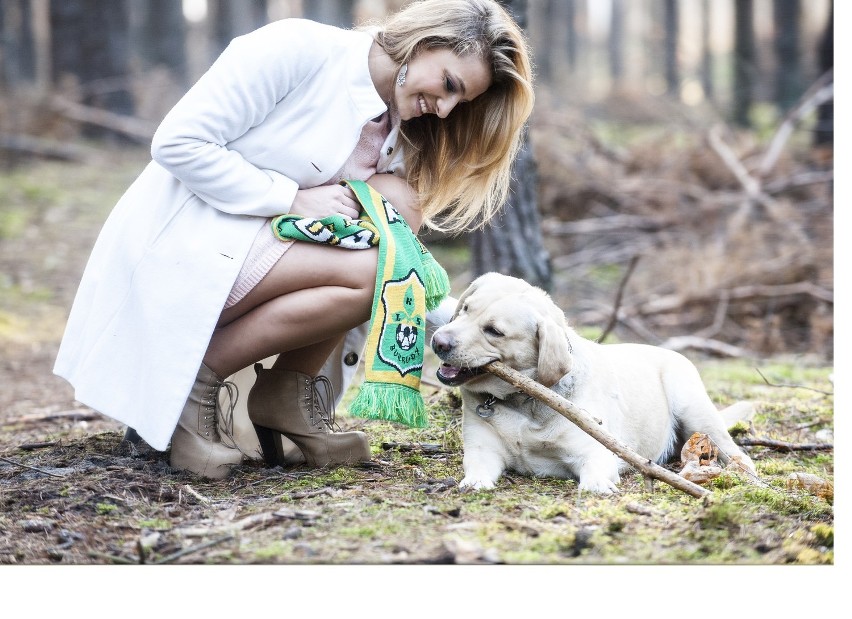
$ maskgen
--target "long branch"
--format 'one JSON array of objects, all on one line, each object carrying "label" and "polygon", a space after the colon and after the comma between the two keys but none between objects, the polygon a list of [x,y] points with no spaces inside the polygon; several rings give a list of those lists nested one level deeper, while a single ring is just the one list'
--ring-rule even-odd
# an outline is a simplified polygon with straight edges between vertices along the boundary
[{"label": "long branch", "polygon": [[604,446],[645,475],[662,481],[692,496],[700,498],[711,493],[707,490],[641,456],[623,444],[597,424],[590,414],[546,387],[498,361],[494,361],[485,366],[486,370],[511,384],[527,394],[544,403],[565,417]]}]

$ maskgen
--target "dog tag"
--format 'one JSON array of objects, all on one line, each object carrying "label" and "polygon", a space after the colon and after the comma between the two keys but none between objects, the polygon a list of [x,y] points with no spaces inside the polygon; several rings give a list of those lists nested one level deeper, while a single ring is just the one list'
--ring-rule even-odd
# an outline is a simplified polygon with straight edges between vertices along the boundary
[{"label": "dog tag", "polygon": [[476,409],[477,414],[482,418],[489,418],[493,416],[495,411],[494,411],[493,405],[497,399],[493,396],[489,396],[484,403],[477,406]]}]

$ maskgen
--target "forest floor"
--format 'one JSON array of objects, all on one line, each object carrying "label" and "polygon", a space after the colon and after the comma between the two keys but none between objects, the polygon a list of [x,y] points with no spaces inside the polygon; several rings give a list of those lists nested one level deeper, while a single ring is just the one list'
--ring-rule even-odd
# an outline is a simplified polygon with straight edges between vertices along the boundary
[{"label": "forest floor", "polygon": [[[711,496],[698,500],[660,482],[650,484],[636,473],[623,476],[620,494],[605,498],[578,492],[575,481],[506,475],[493,491],[461,492],[462,450],[458,394],[429,380],[435,368],[424,370],[424,392],[430,411],[431,427],[417,430],[337,415],[343,428],[361,428],[369,434],[374,458],[369,464],[315,471],[301,466],[269,469],[257,460],[247,461],[225,480],[208,481],[168,468],[168,454],[136,448],[123,441],[123,426],[74,401],[72,389],[51,370],[70,304],[94,239],[110,207],[146,162],[145,152],[110,151],[87,163],[30,162],[0,175],[0,565],[164,565],[168,564],[267,565],[514,565],[731,566],[834,565],[834,441],[833,367],[829,361],[793,355],[756,361],[693,356],[718,407],[742,400],[754,402],[756,414],[737,440],[786,442],[787,446],[745,446],[757,465],[759,481],[725,473],[710,484]],[[434,252],[463,285],[464,264],[456,264],[458,249],[436,247]],[[748,583],[701,582],[700,591],[746,587]],[[456,587],[448,580],[434,584],[430,597]]]}]

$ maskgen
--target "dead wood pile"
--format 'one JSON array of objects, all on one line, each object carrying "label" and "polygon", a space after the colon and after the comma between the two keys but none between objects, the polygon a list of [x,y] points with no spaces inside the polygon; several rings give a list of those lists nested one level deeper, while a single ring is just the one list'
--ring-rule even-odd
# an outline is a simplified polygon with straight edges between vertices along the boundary
[{"label": "dead wood pile", "polygon": [[604,329],[608,323],[621,339],[646,342],[678,349],[692,348],[723,356],[761,356],[788,353],[810,353],[824,359],[833,356],[833,164],[831,151],[815,149],[804,121],[815,103],[831,96],[830,85],[818,83],[767,137],[732,128],[719,121],[701,123],[661,108],[658,119],[636,123],[607,119],[593,125],[588,111],[574,114],[539,104],[531,133],[537,161],[544,233],[554,272],[553,295],[574,324]]}]

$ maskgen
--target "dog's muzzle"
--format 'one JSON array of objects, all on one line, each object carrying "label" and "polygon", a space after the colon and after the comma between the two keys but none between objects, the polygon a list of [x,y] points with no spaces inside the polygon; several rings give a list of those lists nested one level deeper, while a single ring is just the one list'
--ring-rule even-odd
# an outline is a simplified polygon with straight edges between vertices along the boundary
[{"label": "dog's muzzle", "polygon": [[436,372],[437,378],[444,384],[451,386],[457,386],[465,383],[484,372],[483,367],[462,367],[448,362],[447,359],[452,357],[456,347],[456,343],[452,335],[443,333],[439,330],[433,336],[431,342],[431,346],[433,350],[438,357],[443,362]]}]

